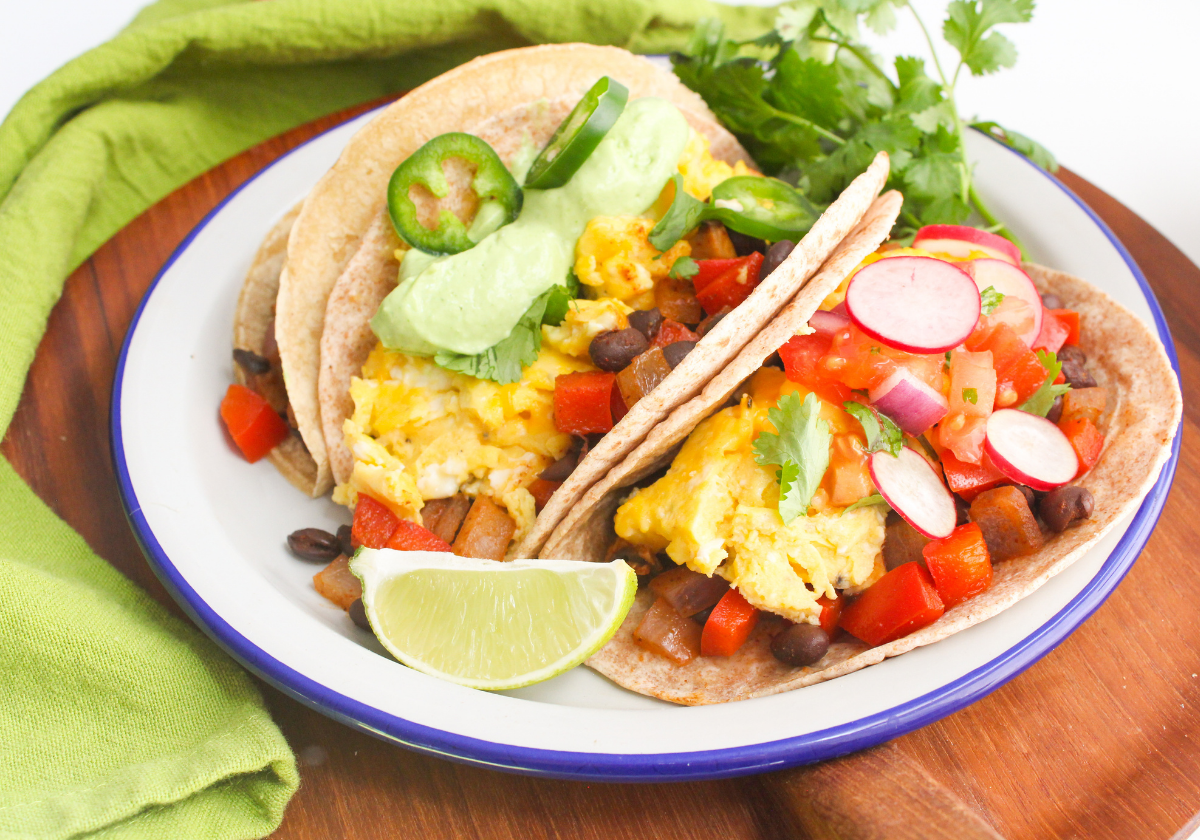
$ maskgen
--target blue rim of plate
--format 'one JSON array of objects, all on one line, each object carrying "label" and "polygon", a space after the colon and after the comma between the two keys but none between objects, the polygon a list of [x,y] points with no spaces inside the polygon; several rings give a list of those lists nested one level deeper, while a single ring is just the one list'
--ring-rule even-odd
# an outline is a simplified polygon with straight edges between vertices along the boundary
[{"label": "blue rim of plate", "polygon": [[[162,267],[141,300],[122,345],[115,374],[111,410],[110,442],[123,505],[134,534],[156,575],[192,620],[215,642],[251,672],[299,702],[359,730],[416,751],[477,766],[544,777],[597,782],[654,782],[706,780],[761,773],[833,758],[890,740],[946,717],[989,694],[1033,665],[1092,615],[1126,575],[1141,552],[1162,513],[1179,459],[1181,440],[1177,432],[1168,461],[1120,540],[1091,581],[1058,613],[1000,656],[931,692],[883,712],[825,730],[749,746],[681,753],[639,754],[584,753],[513,746],[454,734],[389,714],[324,686],[267,654],[231,626],[199,596],[167,556],[144,517],[131,480],[120,433],[122,386],[128,352],[145,308],[158,283],[197,236],[232,199],[278,162],[361,114],[314,136],[258,171],[229,194],[195,226]],[[1081,208],[1117,250],[1135,278],[1151,310],[1157,331],[1177,377],[1179,364],[1167,323],[1153,291],[1126,248],[1093,210],[1062,182],[1001,142],[988,137],[1045,176]]]}]

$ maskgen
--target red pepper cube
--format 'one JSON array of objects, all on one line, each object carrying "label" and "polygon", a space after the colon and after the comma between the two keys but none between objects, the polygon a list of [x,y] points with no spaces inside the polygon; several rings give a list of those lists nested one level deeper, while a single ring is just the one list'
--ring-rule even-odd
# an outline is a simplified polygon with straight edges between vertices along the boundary
[{"label": "red pepper cube", "polygon": [[821,610],[819,621],[820,625],[827,635],[832,637],[837,628],[845,603],[845,597],[831,598],[823,596],[817,600]]},{"label": "red pepper cube", "polygon": [[1059,351],[1071,333],[1071,326],[1066,320],[1059,317],[1056,310],[1043,309],[1042,327],[1032,346],[1035,350],[1042,349],[1055,353]]},{"label": "red pepper cube", "polygon": [[987,460],[986,455],[980,464],[972,464],[959,460],[950,449],[941,451],[940,459],[944,475],[951,490],[967,502],[971,501],[980,493],[1009,480]]},{"label": "red pepper cube", "polygon": [[261,459],[289,435],[288,425],[271,407],[267,400],[249,388],[236,384],[231,384],[220,404],[220,415],[231,437],[247,461],[253,463]]},{"label": "red pepper cube", "polygon": [[1045,381],[1047,372],[1032,349],[1005,323],[999,323],[992,327],[978,331],[970,336],[965,343],[967,350],[974,352],[989,350],[993,355],[993,364],[997,374],[995,408],[1017,407],[1030,397]]},{"label": "red pepper cube", "polygon": [[366,494],[359,493],[355,508],[352,529],[352,537],[359,545],[377,549],[384,548],[397,529],[401,520],[386,506]]},{"label": "red pepper cube", "polygon": [[730,589],[713,608],[704,626],[701,638],[701,656],[730,656],[737,652],[749,637],[758,621],[759,613],[736,589]]},{"label": "red pepper cube", "polygon": [[613,408],[613,393],[617,376],[613,372],[595,371],[591,372],[577,372],[560,375],[555,379],[554,403],[555,425],[560,433],[579,435],[609,432],[614,425]]},{"label": "red pepper cube", "polygon": [[536,478],[527,488],[535,500],[535,506],[536,512],[540,513],[547,504],[555,491],[561,486],[562,482],[545,480],[541,478]]},{"label": "red pepper cube", "polygon": [[703,290],[698,289],[696,296],[705,312],[711,315],[726,306],[734,308],[747,298],[760,282],[760,271],[763,261],[763,255],[757,251],[738,259],[738,264],[730,267],[720,275],[703,286]]},{"label": "red pepper cube", "polygon": [[683,324],[671,319],[665,319],[662,324],[651,346],[661,348],[673,343],[681,341],[699,341],[700,336]]},{"label": "red pepper cube", "polygon": [[1047,312],[1053,314],[1055,318],[1066,326],[1068,331],[1064,343],[1070,345],[1078,345],[1080,337],[1080,317],[1077,311],[1066,309],[1058,309],[1054,310],[1047,310]]},{"label": "red pepper cube", "polygon": [[980,526],[972,522],[959,526],[947,537],[932,541],[923,548],[923,555],[938,594],[948,609],[988,589],[992,583],[993,571],[989,553]]},{"label": "red pepper cube", "polygon": [[915,562],[908,562],[894,569],[883,576],[844,609],[840,626],[851,634],[873,646],[886,644],[932,624],[944,613],[945,607],[933,584],[932,578],[926,568]]},{"label": "red pepper cube", "polygon": [[1089,471],[1097,462],[1102,452],[1104,444],[1104,436],[1090,420],[1082,418],[1060,420],[1059,428],[1065,435],[1075,451],[1079,464],[1079,469],[1076,478]]},{"label": "red pepper cube", "polygon": [[386,543],[384,547],[397,550],[413,551],[451,552],[452,548],[448,543],[427,529],[408,520],[399,520],[393,533]]},{"label": "red pepper cube", "polygon": [[710,284],[729,270],[738,266],[743,262],[744,258],[740,257],[713,259],[696,259],[697,273],[691,279],[694,289],[698,293],[705,289]]}]

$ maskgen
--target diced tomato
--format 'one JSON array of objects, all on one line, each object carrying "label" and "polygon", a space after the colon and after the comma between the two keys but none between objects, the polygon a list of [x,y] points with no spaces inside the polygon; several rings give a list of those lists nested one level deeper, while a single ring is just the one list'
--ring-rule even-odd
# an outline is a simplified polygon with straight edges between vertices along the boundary
[{"label": "diced tomato", "polygon": [[1075,477],[1081,476],[1093,467],[1099,458],[1104,446],[1104,436],[1091,421],[1081,418],[1067,420],[1060,420],[1059,426],[1070,442],[1077,456],[1079,463],[1079,469]]},{"label": "diced tomato", "polygon": [[691,279],[693,286],[698,293],[727,271],[739,265],[743,259],[739,257],[725,259],[696,259],[698,271]]},{"label": "diced tomato", "polygon": [[897,567],[883,576],[845,608],[839,626],[874,647],[903,637],[934,622],[944,613],[945,607],[934,586],[929,571],[918,563],[910,562]]},{"label": "diced tomato", "polygon": [[952,451],[946,450],[941,453],[941,463],[946,480],[951,490],[968,502],[974,499],[978,494],[1008,480],[988,460],[982,459],[980,464],[972,464],[959,460]]},{"label": "diced tomato", "polygon": [[1071,325],[1057,315],[1055,310],[1043,309],[1042,327],[1032,346],[1035,349],[1043,349],[1056,354],[1066,341],[1071,332]]},{"label": "diced tomato", "polygon": [[943,368],[945,359],[943,354],[914,354],[889,347],[868,336],[852,324],[834,334],[829,353],[821,362],[821,376],[835,378],[852,389],[865,390],[875,387],[895,371],[897,366],[903,366],[912,374],[940,393],[945,393]]},{"label": "diced tomato", "polygon": [[407,551],[418,551],[451,552],[452,548],[448,543],[427,529],[408,520],[401,519],[398,523],[396,528],[386,543],[385,548]]},{"label": "diced tomato", "polygon": [[831,638],[836,630],[844,608],[845,598],[839,597],[831,599],[823,596],[817,600],[821,610],[819,621],[822,628]]},{"label": "diced tomato", "polygon": [[978,464],[983,454],[983,445],[986,434],[985,421],[992,411],[996,394],[997,378],[991,353],[987,351],[975,353],[963,350],[955,350],[950,353],[948,411],[938,425],[937,437],[941,446],[950,450],[965,463]]},{"label": "diced tomato", "polygon": [[698,341],[700,336],[683,324],[671,319],[664,319],[656,336],[651,346],[661,348],[679,341]]},{"label": "diced tomato", "polygon": [[399,525],[400,519],[389,508],[370,496],[359,492],[355,508],[352,529],[352,537],[360,545],[375,549],[384,548]]},{"label": "diced tomato", "polygon": [[536,510],[539,514],[548,503],[553,493],[561,486],[562,482],[550,481],[544,479],[538,478],[529,485],[528,489],[535,501]]},{"label": "diced tomato", "polygon": [[992,564],[980,527],[972,522],[956,527],[948,537],[928,543],[923,549],[923,555],[938,594],[948,609],[988,589],[992,581]]},{"label": "diced tomato", "polygon": [[1068,333],[1063,343],[1071,345],[1078,345],[1080,337],[1080,323],[1079,312],[1067,309],[1046,310],[1053,314],[1055,318],[1066,325],[1068,329]]},{"label": "diced tomato", "polygon": [[784,364],[785,374],[790,381],[796,382],[817,393],[819,397],[840,407],[844,402],[852,398],[851,389],[826,372],[820,363],[822,359],[829,351],[832,341],[831,337],[812,334],[795,336],[779,348],[778,352]]},{"label": "diced tomato", "polygon": [[596,371],[592,372],[576,372],[560,375],[555,380],[554,402],[555,424],[560,433],[579,435],[608,432],[614,426],[613,407],[613,394],[617,377],[613,372]]},{"label": "diced tomato", "polygon": [[978,330],[967,339],[964,346],[973,353],[990,349],[993,355],[993,362],[997,375],[995,408],[1015,407],[1030,397],[1044,383],[1047,373],[1035,354],[1007,324],[1000,323],[990,327]]},{"label": "diced tomato", "polygon": [[220,404],[220,415],[233,440],[247,460],[252,463],[262,458],[289,435],[288,425],[271,407],[268,401],[251,389],[238,384],[231,384]]},{"label": "diced tomato", "polygon": [[763,255],[757,251],[738,259],[738,264],[731,267],[714,279],[704,285],[701,291],[698,287],[696,296],[705,312],[713,314],[725,306],[733,308],[747,298],[760,282],[760,271],[763,261]]},{"label": "diced tomato", "polygon": [[713,608],[704,626],[701,641],[701,655],[706,656],[729,656],[734,654],[747,640],[757,623],[759,615],[757,608],[753,607],[736,589],[730,589]]}]

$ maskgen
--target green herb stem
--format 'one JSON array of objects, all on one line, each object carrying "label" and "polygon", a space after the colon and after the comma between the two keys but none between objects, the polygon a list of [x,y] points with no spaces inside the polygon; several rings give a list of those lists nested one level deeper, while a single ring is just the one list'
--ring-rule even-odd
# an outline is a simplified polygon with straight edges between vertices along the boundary
[{"label": "green herb stem", "polygon": [[868,69],[888,84],[893,93],[899,89],[891,79],[870,57],[866,52],[856,45],[842,40],[814,35],[809,38],[813,41],[833,44],[850,52]]}]

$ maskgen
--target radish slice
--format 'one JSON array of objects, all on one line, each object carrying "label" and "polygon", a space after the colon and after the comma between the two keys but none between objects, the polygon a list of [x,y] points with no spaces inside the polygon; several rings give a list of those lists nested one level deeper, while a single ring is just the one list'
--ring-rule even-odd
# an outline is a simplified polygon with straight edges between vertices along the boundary
[{"label": "radish slice", "polygon": [[831,337],[850,325],[850,320],[846,315],[830,311],[819,311],[814,312],[808,323],[813,330],[815,334],[829,336]]},{"label": "radish slice", "polygon": [[896,349],[923,354],[943,352],[959,345],[972,333],[979,319],[981,308],[979,291],[971,277],[951,263],[928,257],[903,256],[881,259],[861,269],[850,282],[845,299],[847,314],[862,331]]},{"label": "radish slice", "polygon": [[870,402],[881,412],[889,417],[904,431],[914,436],[922,434],[942,418],[948,412],[948,399],[919,379],[902,366],[869,392]]},{"label": "radish slice", "polygon": [[968,257],[972,251],[982,252],[1016,266],[1021,265],[1021,256],[1019,248],[1013,243],[998,235],[967,226],[949,225],[930,225],[919,229],[913,242],[913,247],[937,253],[943,253],[957,257]]},{"label": "radish slice", "polygon": [[1020,268],[1000,259],[978,259],[967,264],[968,269],[981,293],[990,286],[1006,297],[987,318],[990,323],[1004,322],[1008,324],[1026,344],[1032,346],[1041,330],[1043,318],[1043,307],[1040,295],[1030,277]]},{"label": "radish slice", "polygon": [[1078,471],[1079,465],[1075,451],[1066,437],[1055,424],[1042,417],[1015,409],[999,409],[988,417],[985,445],[986,451],[996,468],[1008,478],[1039,491],[1047,491],[1071,482]]},{"label": "radish slice", "polygon": [[929,462],[915,451],[906,447],[896,457],[882,450],[870,455],[869,467],[873,482],[888,504],[919,532],[933,540],[947,537],[956,526],[957,514],[953,497]]}]

